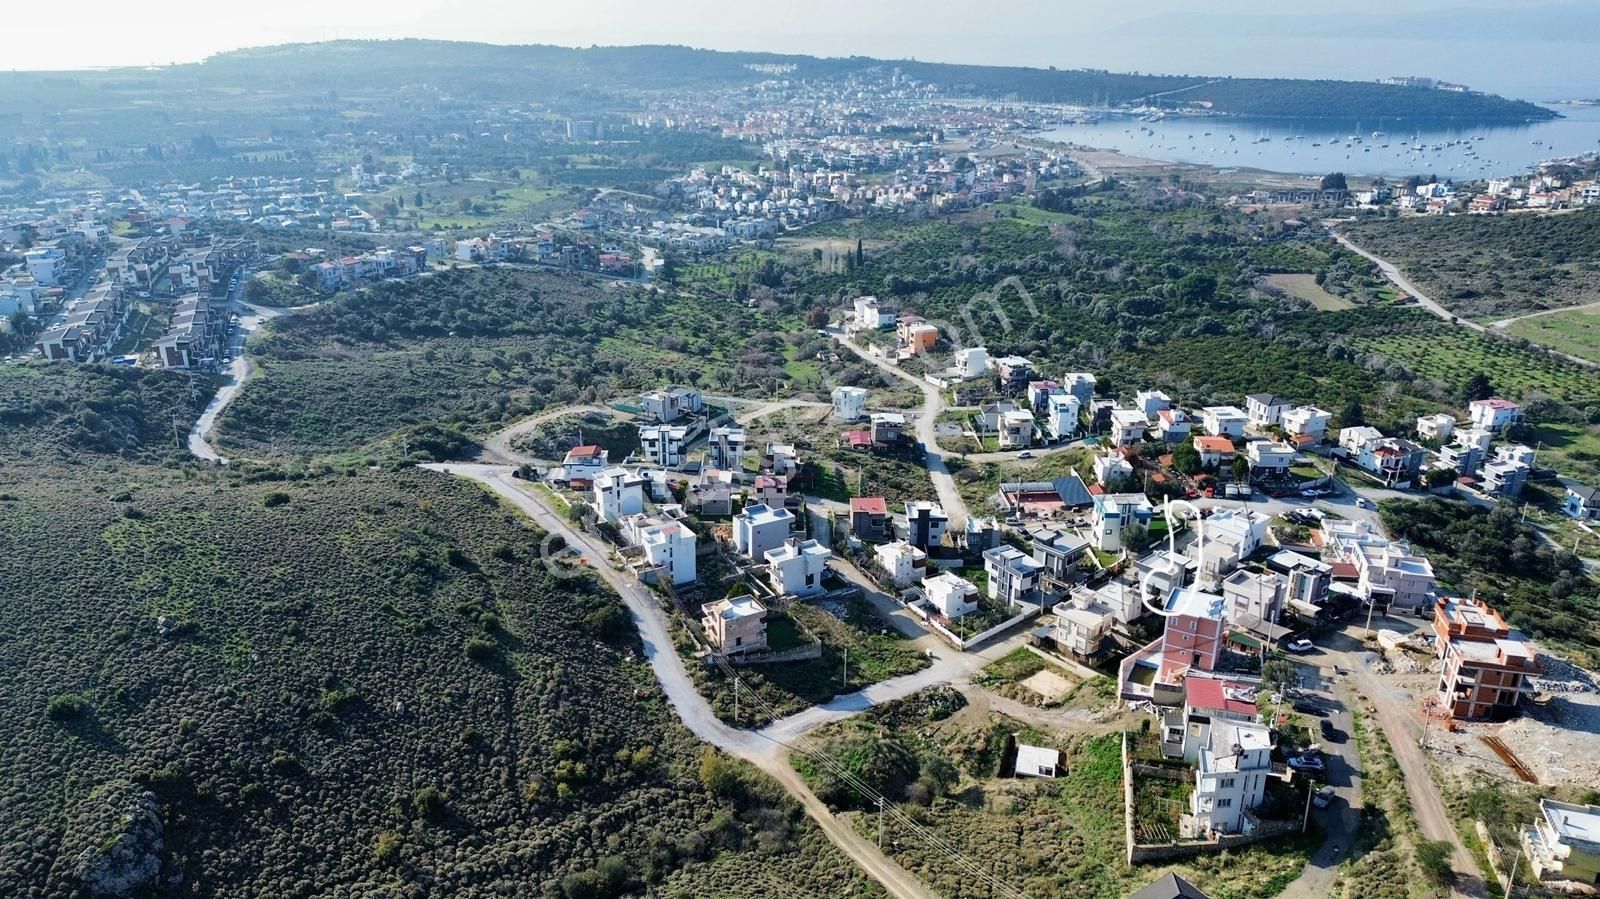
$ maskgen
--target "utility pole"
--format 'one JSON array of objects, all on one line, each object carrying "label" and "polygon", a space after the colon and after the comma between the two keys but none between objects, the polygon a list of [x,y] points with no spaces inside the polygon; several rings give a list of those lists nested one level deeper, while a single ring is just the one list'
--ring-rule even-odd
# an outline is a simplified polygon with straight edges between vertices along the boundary
[{"label": "utility pole", "polygon": [[1307,789],[1306,802],[1303,815],[1302,830],[1304,834],[1308,828],[1309,820],[1309,813],[1311,808],[1312,798],[1315,792],[1311,782],[1308,778],[1307,783]]},{"label": "utility pole", "polygon": [[734,718],[735,724],[738,724],[740,717],[740,681],[736,676],[734,685],[735,689],[735,709]]},{"label": "utility pole", "polygon": [[1369,591],[1368,599],[1369,611],[1366,627],[1367,637],[1372,638],[1372,617],[1375,609],[1376,601]]},{"label": "utility pole", "polygon": [[1503,899],[1510,899],[1514,887],[1516,870],[1520,859],[1520,850],[1513,849],[1513,860],[1509,875],[1507,879],[1506,888]]},{"label": "utility pole", "polygon": [[847,690],[848,686],[848,647],[843,648],[842,679],[841,690]]},{"label": "utility pole", "polygon": [[885,799],[881,796],[877,798],[878,816],[878,847],[881,852],[883,846],[884,827],[883,822],[885,804]]}]

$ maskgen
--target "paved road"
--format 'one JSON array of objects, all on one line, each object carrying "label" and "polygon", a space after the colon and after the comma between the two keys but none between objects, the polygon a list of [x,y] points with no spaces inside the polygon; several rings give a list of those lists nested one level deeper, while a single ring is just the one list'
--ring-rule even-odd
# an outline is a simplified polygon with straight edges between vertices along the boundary
[{"label": "paved road", "polygon": [[483,453],[495,459],[514,464],[550,464],[545,460],[540,460],[513,448],[512,443],[514,438],[530,432],[542,424],[568,415],[579,415],[591,412],[611,413],[606,407],[590,404],[580,404],[549,409],[518,421],[496,432],[483,443]]},{"label": "paved road", "polygon": [[1501,319],[1492,323],[1491,327],[1502,330],[1508,328],[1513,324],[1519,321],[1568,312],[1593,310],[1600,311],[1600,302],[1592,302],[1573,306],[1542,310],[1508,318]]},{"label": "paved road", "polygon": [[823,723],[848,717],[876,704],[907,696],[928,686],[960,678],[1008,650],[1008,644],[996,644],[977,656],[949,651],[921,672],[886,681],[775,722],[760,731],[735,730],[720,721],[695,687],[671,641],[667,618],[654,594],[609,565],[610,549],[585,533],[579,531],[512,476],[513,467],[500,465],[433,463],[421,467],[471,479],[484,484],[547,531],[561,535],[622,598],[638,627],[644,652],[670,705],[690,731],[702,740],[749,761],[785,785],[834,843],[896,897],[932,897],[928,889],[830,813],[788,765],[786,742]]},{"label": "paved road", "polygon": [[926,466],[940,502],[949,518],[949,531],[958,532],[964,529],[968,515],[967,506],[946,466],[946,452],[939,447],[936,437],[938,416],[946,409],[946,402],[938,388],[874,355],[847,337],[835,326],[827,330],[841,344],[863,359],[896,378],[918,387],[923,393],[924,401],[916,423],[918,438],[924,448]]},{"label": "paved road", "polygon": [[1488,330],[1486,326],[1458,317],[1430,298],[1405,277],[1394,264],[1358,246],[1336,230],[1330,223],[1324,222],[1331,236],[1346,248],[1374,263],[1385,276],[1389,280],[1431,313],[1442,319],[1482,333]]},{"label": "paved road", "polygon": [[245,313],[239,317],[237,330],[230,340],[228,351],[233,358],[227,370],[231,378],[220,388],[192,427],[187,442],[189,451],[199,459],[224,464],[228,462],[210,441],[217,421],[224,409],[235,397],[255,370],[254,364],[245,351],[246,340],[257,331],[261,324],[290,310],[253,306],[240,301]]},{"label": "paved road", "polygon": [[[1358,246],[1336,230],[1332,222],[1323,222],[1331,236],[1348,249],[1375,263],[1384,276],[1434,315],[1444,320],[1480,333],[1488,333],[1489,327],[1455,315],[1427,296],[1405,277],[1394,264]],[[1542,349],[1564,359],[1589,368],[1600,368],[1600,363],[1540,345]],[[1495,323],[1496,328],[1508,325],[1516,319],[1507,319]]]},{"label": "paved road", "polygon": [[1300,658],[1301,696],[1328,710],[1328,719],[1337,730],[1339,739],[1332,742],[1321,739],[1313,722],[1313,735],[1322,745],[1329,765],[1327,783],[1334,787],[1335,797],[1326,809],[1311,808],[1311,815],[1324,829],[1325,837],[1322,844],[1311,856],[1299,877],[1281,895],[1290,899],[1319,899],[1330,894],[1340,864],[1349,857],[1350,847],[1354,844],[1361,819],[1360,764],[1349,706],[1353,699],[1346,678],[1334,675],[1331,664],[1326,668],[1320,667],[1329,660],[1319,654]]}]

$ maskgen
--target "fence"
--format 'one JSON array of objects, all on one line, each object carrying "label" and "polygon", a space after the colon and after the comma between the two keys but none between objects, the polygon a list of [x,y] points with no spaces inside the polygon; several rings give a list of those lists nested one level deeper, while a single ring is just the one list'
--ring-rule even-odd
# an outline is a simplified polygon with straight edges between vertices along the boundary
[{"label": "fence", "polygon": [[1124,732],[1122,736],[1121,757],[1124,788],[1124,831],[1127,863],[1131,865],[1193,857],[1259,842],[1291,833],[1301,826],[1298,820],[1261,820],[1246,812],[1253,825],[1251,833],[1220,835],[1211,839],[1174,841],[1165,843],[1138,843],[1135,836],[1135,809],[1134,776],[1139,775],[1170,779],[1182,778],[1182,774],[1169,767],[1132,762],[1130,754],[1130,733]]},{"label": "fence", "polygon": [[785,650],[772,652],[748,653],[721,656],[731,665],[738,666],[771,664],[820,658],[822,648],[820,642],[814,641],[806,645]]}]

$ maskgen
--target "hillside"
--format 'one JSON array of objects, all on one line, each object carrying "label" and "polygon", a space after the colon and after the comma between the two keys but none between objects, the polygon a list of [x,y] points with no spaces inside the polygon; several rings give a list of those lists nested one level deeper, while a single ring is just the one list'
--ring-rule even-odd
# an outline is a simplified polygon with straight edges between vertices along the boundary
[{"label": "hillside", "polygon": [[[876,888],[832,848],[778,787],[737,766],[709,762],[663,700],[619,599],[593,578],[558,580],[538,562],[540,534],[475,487],[429,471],[370,469],[312,475],[259,468],[159,467],[123,462],[93,447],[76,451],[69,465],[44,462],[90,399],[66,393],[54,421],[40,415],[2,441],[35,461],[0,467],[0,574],[7,595],[0,612],[0,783],[8,805],[0,821],[0,895],[58,899],[103,893],[273,899],[290,896],[519,895],[572,899],[632,895],[741,896],[752,884],[816,895],[876,895]],[[150,421],[166,408],[147,393],[150,406],[128,409],[129,422]]]},{"label": "hillside", "polygon": [[[330,126],[335,100],[359,99],[381,115],[408,109],[427,114],[446,101],[522,101],[529,83],[539,83],[541,100],[591,109],[602,95],[743,87],[776,77],[754,67],[788,67],[786,79],[833,80],[887,75],[893,69],[957,95],[1087,104],[1137,103],[1152,95],[1191,87],[1171,102],[1204,103],[1217,112],[1248,116],[1447,119],[1478,123],[1547,119],[1556,114],[1534,104],[1481,94],[1460,94],[1359,82],[1124,74],[1090,70],[1067,70],[701,50],[676,46],[642,46],[571,48],[542,45],[496,45],[409,39],[393,41],[345,41],[265,47],[219,54],[202,63],[159,68],[59,73],[0,73],[0,109],[17,129],[49,110],[66,114],[49,120],[57,130],[91,119],[114,132],[136,126],[159,133],[192,112],[213,135],[256,134],[260,125],[247,114],[250,109],[273,111],[287,131]],[[157,102],[175,117],[152,120],[138,115],[138,103]]]},{"label": "hillside", "polygon": [[1376,220],[1348,226],[1347,235],[1358,245],[1394,263],[1429,296],[1460,316],[1489,322],[1544,309],[1553,309],[1600,301],[1600,210],[1587,209],[1560,215],[1413,217],[1395,220]]},{"label": "hillside", "polygon": [[94,453],[148,462],[187,457],[183,438],[218,386],[214,377],[171,370],[152,370],[104,365],[5,366],[0,367],[0,462],[22,457],[39,462]]},{"label": "hillside", "polygon": [[472,269],[348,293],[316,309],[278,318],[252,347],[263,368],[222,416],[219,429],[222,444],[255,454],[313,455],[351,450],[407,426],[442,422],[472,428],[510,421],[550,406],[610,398],[673,379],[763,396],[787,379],[778,324],[767,314],[720,299],[670,299],[660,294],[571,275],[508,269]]}]

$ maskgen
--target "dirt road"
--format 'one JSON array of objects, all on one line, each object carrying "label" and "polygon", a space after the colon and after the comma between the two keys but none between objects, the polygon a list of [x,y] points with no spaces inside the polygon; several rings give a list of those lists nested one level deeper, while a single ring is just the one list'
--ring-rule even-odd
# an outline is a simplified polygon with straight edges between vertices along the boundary
[{"label": "dirt road", "polygon": [[[1404,276],[1394,264],[1358,246],[1336,231],[1331,222],[1324,222],[1330,235],[1343,246],[1374,263],[1386,277],[1402,291],[1412,297],[1421,306],[1443,320],[1480,333],[1488,333],[1492,328],[1455,315],[1425,294]],[[1544,346],[1540,347],[1546,351],[1561,358],[1589,368],[1600,368],[1600,363]],[[1497,330],[1508,326],[1519,319],[1513,318],[1496,321],[1492,327]],[[1569,310],[1559,309],[1533,314],[1548,314]],[[1574,308],[1588,308],[1597,304],[1590,304]]]}]

